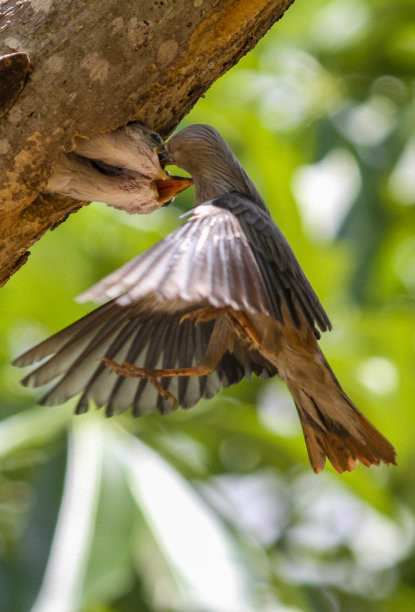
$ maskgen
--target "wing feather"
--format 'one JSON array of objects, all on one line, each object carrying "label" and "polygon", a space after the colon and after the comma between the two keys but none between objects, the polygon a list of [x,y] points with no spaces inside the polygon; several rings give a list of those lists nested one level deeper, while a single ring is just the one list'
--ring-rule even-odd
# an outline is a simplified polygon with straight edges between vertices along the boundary
[{"label": "wing feather", "polygon": [[290,316],[296,326],[300,325],[299,312],[318,336],[317,326],[323,331],[332,328],[329,319],[284,236],[266,212],[241,194],[227,194],[194,209],[192,217],[183,225],[145,253],[99,283],[83,294],[82,299],[101,299],[121,294],[119,304],[129,305],[152,292],[159,299],[194,301],[205,299],[213,306],[219,308],[227,306],[256,313],[271,314],[282,322],[281,301],[285,303]]},{"label": "wing feather", "polygon": [[[207,349],[215,322],[211,321],[197,324],[191,319],[180,320],[185,313],[189,311],[189,306],[174,312],[165,311],[160,304],[158,309],[144,301],[133,308],[120,308],[114,299],[106,310],[112,313],[111,320],[101,316],[101,328],[97,323],[89,327],[83,319],[65,329],[59,337],[65,340],[57,344],[56,353],[26,377],[35,386],[41,386],[47,382],[55,381],[54,385],[41,400],[42,404],[53,405],[61,403],[82,392],[76,408],[77,413],[87,412],[91,399],[99,407],[106,405],[107,416],[132,408],[135,416],[156,410],[166,414],[172,410],[173,404],[171,400],[163,398],[147,380],[120,377],[113,373],[99,360],[103,356],[116,361],[125,360],[145,368],[157,368],[190,367],[200,362]],[[255,356],[245,347],[236,354],[226,353],[212,374],[200,377],[177,377],[161,379],[162,385],[177,397],[180,405],[187,409],[193,406],[203,397],[209,398],[218,393],[222,387],[232,385],[254,372],[262,376],[269,376],[273,369],[259,354]],[[74,333],[74,339],[70,335],[71,329]],[[84,319],[92,320],[88,314]]]},{"label": "wing feather", "polygon": [[316,325],[324,332],[332,327],[329,319],[317,296],[311,286],[285,237],[269,216],[262,209],[242,195],[236,194],[228,194],[215,199],[212,204],[229,211],[236,216],[252,250],[266,288],[272,315],[281,320],[281,311],[279,304],[281,300],[285,302],[291,317],[295,325],[299,326],[298,307],[313,329]]},{"label": "wing feather", "polygon": [[117,303],[124,306],[130,305],[151,294],[159,300],[180,300],[188,302],[198,302],[205,299],[212,305],[219,308],[230,306],[236,309],[246,309],[254,313],[270,313],[265,287],[253,252],[236,216],[232,212],[207,204],[196,208],[193,215],[186,223],[143,254],[97,284],[80,296],[81,302],[89,299],[100,300],[119,295]]},{"label": "wing feather", "polygon": [[[118,377],[97,360],[104,356],[117,361],[126,360],[146,369],[188,367],[199,363],[206,351],[215,322],[195,324],[193,320],[179,321],[185,313],[209,304],[218,308],[229,306],[253,313],[271,314],[282,321],[282,301],[295,325],[300,325],[300,313],[313,330],[317,324],[323,331],[331,327],[330,321],[305,276],[286,240],[267,214],[254,203],[237,194],[228,194],[196,208],[188,221],[162,241],[93,287],[83,295],[82,299],[100,299],[120,295],[26,353],[14,362],[21,367],[50,355],[50,359],[27,376],[25,382],[38,386],[61,377],[43,399],[43,403],[60,403],[83,391],[77,407],[78,412],[86,411],[92,398],[98,406],[107,404],[107,415],[132,407],[135,415],[157,409],[163,413],[172,410],[172,401],[161,396],[147,380]],[[225,353],[213,374],[201,377],[178,377],[161,379],[163,386],[178,397],[180,405],[187,408],[197,403],[201,397],[212,397],[221,389],[255,373],[266,378],[277,373],[275,368],[254,351],[241,345],[233,354]]]}]

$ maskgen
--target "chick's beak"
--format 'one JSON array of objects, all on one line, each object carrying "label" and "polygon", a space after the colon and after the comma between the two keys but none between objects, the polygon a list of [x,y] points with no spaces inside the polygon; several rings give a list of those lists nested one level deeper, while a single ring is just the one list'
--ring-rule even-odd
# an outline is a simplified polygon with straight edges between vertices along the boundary
[{"label": "chick's beak", "polygon": [[193,179],[189,177],[167,176],[167,178],[165,179],[155,181],[157,190],[159,195],[158,199],[161,204],[167,205],[176,195],[192,185],[193,183]]},{"label": "chick's beak", "polygon": [[155,181],[158,194],[158,199],[160,203],[166,205],[170,203],[175,196],[193,184],[193,179],[189,177],[170,176],[167,171],[164,170],[165,166],[169,164],[174,164],[174,160],[164,143],[155,150],[159,158],[160,164],[165,174]]}]

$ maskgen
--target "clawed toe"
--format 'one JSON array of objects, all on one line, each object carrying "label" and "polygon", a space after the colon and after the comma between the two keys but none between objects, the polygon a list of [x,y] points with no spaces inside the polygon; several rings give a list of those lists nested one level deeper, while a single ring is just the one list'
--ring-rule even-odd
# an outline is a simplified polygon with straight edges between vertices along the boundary
[{"label": "clawed toe", "polygon": [[219,315],[223,314],[229,311],[228,307],[219,308],[215,308],[211,306],[208,306],[189,312],[183,315],[180,319],[180,325],[184,321],[188,319],[190,320],[195,319],[195,325],[202,323],[211,321],[217,319]]},{"label": "clawed toe", "polygon": [[[147,378],[148,380],[156,389],[164,399],[169,399],[173,401],[173,410],[176,410],[178,406],[178,401],[175,396],[164,388],[154,375],[155,371],[138,367],[128,362],[124,361],[121,364],[102,356],[101,361],[110,369],[109,372],[114,373],[121,376],[135,378]],[[162,372],[160,371],[160,376]]]},{"label": "clawed toe", "polygon": [[109,369],[110,367],[110,373],[114,373],[120,375],[128,377],[147,378],[149,377],[149,373],[146,369],[139,368],[132,364],[128,362],[124,361],[121,364],[104,357],[100,358]]}]

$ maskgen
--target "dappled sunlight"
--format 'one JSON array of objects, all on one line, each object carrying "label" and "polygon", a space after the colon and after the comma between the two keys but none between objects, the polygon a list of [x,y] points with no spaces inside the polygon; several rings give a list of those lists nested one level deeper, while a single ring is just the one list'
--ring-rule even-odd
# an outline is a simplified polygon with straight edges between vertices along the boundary
[{"label": "dappled sunlight", "polygon": [[339,91],[341,84],[310,54],[293,47],[281,47],[276,54],[275,49],[268,49],[260,57],[259,69],[263,71],[274,75],[272,86],[259,100],[259,116],[269,129],[279,130],[283,132],[293,130],[312,117],[318,116],[323,112],[331,113],[335,111],[340,100]]},{"label": "dappled sunlight", "polygon": [[[395,564],[406,557],[413,547],[414,541],[414,518],[408,510],[402,508],[397,514],[395,520],[385,517],[355,495],[344,485],[334,480],[331,475],[325,475],[317,481],[312,475],[301,475],[293,485],[293,499],[300,504],[296,515],[300,517],[297,523],[289,528],[286,536],[292,549],[292,557],[281,561],[282,569],[290,579],[294,581],[327,584],[336,584],[342,589],[362,594],[369,593],[376,597],[384,597],[397,585],[393,569]],[[312,549],[324,554],[316,558],[311,553]],[[337,550],[339,554],[338,559],[334,562],[332,554]]]},{"label": "dappled sunlight", "polygon": [[362,40],[369,30],[371,16],[370,3],[365,0],[334,0],[327,3],[319,10],[316,13],[310,30],[312,39],[316,46],[329,51],[342,51]]},{"label": "dappled sunlight", "polygon": [[361,181],[357,164],[354,157],[346,149],[334,149],[320,161],[312,165],[299,167],[293,176],[293,192],[298,203],[305,227],[311,234],[328,239],[334,239],[347,213],[350,209],[361,187]]},{"label": "dappled sunlight", "polygon": [[399,203],[403,205],[415,205],[415,174],[414,170],[415,164],[415,136],[408,143],[401,155],[390,177],[389,184],[389,189],[392,196]]},{"label": "dappled sunlight", "polygon": [[379,145],[391,132],[396,125],[398,118],[398,109],[393,101],[386,96],[374,95],[362,104],[352,105],[344,110],[335,120],[339,128],[347,137],[352,142],[357,146],[368,147]]},{"label": "dappled sunlight", "polygon": [[388,395],[396,391],[399,383],[399,376],[396,366],[389,360],[385,358],[373,356],[361,362],[358,368],[357,376],[364,385],[373,393],[377,395]]},{"label": "dappled sunlight", "polygon": [[257,407],[259,420],[263,425],[279,435],[291,438],[301,436],[301,427],[292,397],[291,396],[282,381],[274,381],[265,384],[258,398],[258,403]]},{"label": "dappled sunlight", "polygon": [[393,266],[397,275],[409,292],[415,292],[415,237],[411,236],[405,240],[402,240],[399,245],[394,254],[393,261]]}]

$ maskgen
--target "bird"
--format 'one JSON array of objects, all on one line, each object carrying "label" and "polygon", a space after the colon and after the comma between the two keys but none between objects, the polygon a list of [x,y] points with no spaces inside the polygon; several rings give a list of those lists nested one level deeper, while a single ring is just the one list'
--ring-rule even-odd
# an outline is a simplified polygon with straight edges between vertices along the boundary
[{"label": "bird", "polygon": [[98,201],[132,214],[153,212],[161,206],[169,204],[176,195],[191,185],[193,181],[188,177],[170,176],[164,168],[165,163],[170,161],[161,138],[158,133],[139,122],[134,122],[110,132],[99,134],[89,139],[81,139],[72,153],[61,155],[56,162],[44,192],[60,196],[68,196],[81,201]]},{"label": "bird", "polygon": [[198,124],[186,127],[172,136],[166,146],[168,154],[178,166],[188,172],[194,180],[196,206],[185,214],[185,222],[161,241],[80,295],[80,301],[108,301],[87,315],[17,358],[13,364],[22,367],[50,357],[22,380],[23,384],[37,387],[58,379],[39,403],[50,405],[59,404],[80,393],[76,413],[87,412],[92,399],[97,407],[106,406],[107,417],[131,408],[134,416],[157,410],[163,415],[179,407],[190,408],[202,398],[210,398],[226,387],[254,374],[266,379],[277,375],[285,382],[293,398],[299,416],[312,469],[317,474],[324,468],[327,458],[338,473],[354,470],[359,462],[366,466],[396,463],[395,448],[362,414],[343,390],[319,346],[320,333],[332,329],[331,322],[283,234],[273,221],[264,201],[226,142],[212,126]]}]

